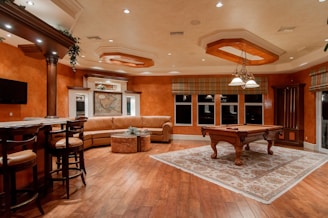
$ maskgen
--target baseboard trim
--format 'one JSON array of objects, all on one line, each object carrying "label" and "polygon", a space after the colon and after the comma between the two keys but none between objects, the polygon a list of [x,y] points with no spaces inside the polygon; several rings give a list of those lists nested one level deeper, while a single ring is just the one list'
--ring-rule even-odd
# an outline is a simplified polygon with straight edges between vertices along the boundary
[{"label": "baseboard trim", "polygon": [[317,145],[315,144],[314,144],[307,142],[304,141],[303,144],[304,150],[317,151],[318,151]]},{"label": "baseboard trim", "polygon": [[205,141],[209,141],[210,143],[210,138],[207,134],[204,138],[202,135],[193,135],[177,134],[172,134],[171,137],[171,139],[176,140],[190,140]]}]

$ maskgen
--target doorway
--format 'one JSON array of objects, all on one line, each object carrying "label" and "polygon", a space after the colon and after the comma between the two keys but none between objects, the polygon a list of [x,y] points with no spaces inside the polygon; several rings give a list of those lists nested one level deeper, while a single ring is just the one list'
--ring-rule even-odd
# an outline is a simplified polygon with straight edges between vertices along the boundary
[{"label": "doorway", "polygon": [[136,93],[129,93],[125,95],[125,106],[124,115],[133,116],[140,116],[140,94]]},{"label": "doorway", "polygon": [[88,101],[89,97],[89,93],[87,89],[86,91],[83,90],[69,89],[68,95],[69,99],[69,117],[73,117],[86,116],[86,117],[90,116],[89,113],[90,110]]},{"label": "doorway", "polygon": [[317,119],[318,123],[317,128],[318,126],[317,134],[317,138],[320,152],[328,153],[328,91],[323,91],[321,92],[317,92]]}]

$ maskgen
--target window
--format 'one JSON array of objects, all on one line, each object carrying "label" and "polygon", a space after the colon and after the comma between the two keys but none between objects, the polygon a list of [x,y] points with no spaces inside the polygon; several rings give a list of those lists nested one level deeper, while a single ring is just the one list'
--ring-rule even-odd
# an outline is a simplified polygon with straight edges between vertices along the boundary
[{"label": "window", "polygon": [[185,125],[189,126],[192,125],[192,96],[190,95],[176,95],[175,98],[175,125]]},{"label": "window", "polygon": [[215,123],[215,116],[214,118],[215,112],[214,95],[198,95],[198,124],[201,125],[214,125]]},{"label": "window", "polygon": [[245,122],[249,124],[263,124],[263,96],[260,94],[248,94],[250,95],[245,95]]},{"label": "window", "polygon": [[238,95],[221,95],[220,101],[221,103],[221,124],[238,124]]}]

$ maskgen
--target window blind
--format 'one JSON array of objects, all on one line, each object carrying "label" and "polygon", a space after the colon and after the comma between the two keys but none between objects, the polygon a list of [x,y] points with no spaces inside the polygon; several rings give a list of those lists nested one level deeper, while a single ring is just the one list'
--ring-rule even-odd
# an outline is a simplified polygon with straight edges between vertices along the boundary
[{"label": "window blind", "polygon": [[309,74],[311,78],[311,85],[309,89],[311,91],[319,91],[328,90],[328,73],[326,69],[327,68],[323,68],[317,71],[312,72]]},{"label": "window blind", "polygon": [[261,86],[257,88],[252,88],[244,89],[241,87],[228,86],[233,77],[223,77],[221,78],[172,78],[172,94],[177,95],[208,94],[267,94],[268,90],[268,83],[266,77],[258,77],[254,80]]}]

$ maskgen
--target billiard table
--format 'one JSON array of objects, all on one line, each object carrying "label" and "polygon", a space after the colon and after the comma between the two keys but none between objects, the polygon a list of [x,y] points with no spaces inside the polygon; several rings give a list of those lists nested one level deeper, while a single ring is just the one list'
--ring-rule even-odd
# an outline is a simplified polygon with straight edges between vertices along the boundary
[{"label": "billiard table", "polygon": [[219,141],[224,141],[229,143],[233,145],[235,149],[235,165],[242,165],[241,155],[243,150],[244,145],[246,145],[245,149],[249,150],[249,143],[259,140],[266,140],[268,143],[267,150],[268,154],[272,155],[274,153],[271,149],[277,134],[282,130],[283,126],[272,125],[268,125],[246,124],[243,125],[239,124],[234,125],[210,126],[205,126],[201,128],[202,136],[203,134],[204,138],[207,132],[210,137],[211,143],[211,147],[214,153],[210,157],[214,159],[217,158],[217,150],[216,146]]}]

